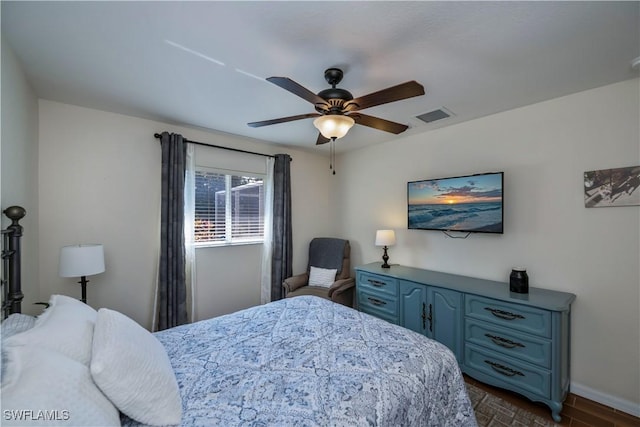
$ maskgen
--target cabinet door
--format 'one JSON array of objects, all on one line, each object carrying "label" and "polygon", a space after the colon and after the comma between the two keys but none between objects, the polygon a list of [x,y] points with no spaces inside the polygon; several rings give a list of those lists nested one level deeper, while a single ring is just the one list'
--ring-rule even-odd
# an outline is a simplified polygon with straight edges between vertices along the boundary
[{"label": "cabinet door", "polygon": [[400,298],[400,325],[419,333],[424,334],[426,326],[426,318],[423,317],[426,312],[426,292],[427,288],[424,285],[406,281],[400,281],[400,286],[399,290]]},{"label": "cabinet door", "polygon": [[455,355],[459,363],[462,359],[462,323],[463,319],[462,300],[462,294],[459,292],[441,288],[427,287],[427,326],[426,335],[431,338],[447,346]]}]

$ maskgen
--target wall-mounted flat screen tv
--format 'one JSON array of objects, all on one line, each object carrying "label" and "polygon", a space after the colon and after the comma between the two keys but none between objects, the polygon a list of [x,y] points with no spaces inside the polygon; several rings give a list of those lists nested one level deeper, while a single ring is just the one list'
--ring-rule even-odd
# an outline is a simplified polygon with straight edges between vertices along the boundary
[{"label": "wall-mounted flat screen tv", "polygon": [[416,229],[467,232],[495,233],[503,234],[503,172],[493,172],[464,176],[423,180],[408,182],[408,229]]}]

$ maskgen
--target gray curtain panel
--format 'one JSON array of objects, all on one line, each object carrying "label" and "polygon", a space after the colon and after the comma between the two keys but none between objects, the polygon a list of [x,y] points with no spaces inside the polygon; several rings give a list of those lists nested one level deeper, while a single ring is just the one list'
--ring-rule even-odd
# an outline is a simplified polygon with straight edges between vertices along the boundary
[{"label": "gray curtain panel", "polygon": [[292,237],[291,214],[291,188],[290,167],[291,157],[286,154],[279,154],[275,156],[274,169],[274,192],[273,215],[273,242],[272,265],[271,302],[284,298],[282,284],[285,279],[292,276]]},{"label": "gray curtain panel", "polygon": [[161,224],[161,241],[159,265],[159,276],[157,301],[158,331],[187,323],[187,316],[185,270],[184,215],[184,196],[186,143],[181,135],[164,132],[161,135],[162,163]]}]

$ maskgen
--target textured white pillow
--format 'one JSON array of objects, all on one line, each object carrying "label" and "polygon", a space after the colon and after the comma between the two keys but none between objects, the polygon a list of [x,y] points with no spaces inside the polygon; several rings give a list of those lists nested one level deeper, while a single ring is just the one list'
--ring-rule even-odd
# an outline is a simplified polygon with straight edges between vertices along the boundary
[{"label": "textured white pillow", "polygon": [[35,346],[57,351],[75,360],[88,366],[91,359],[91,351],[94,325],[98,313],[89,306],[76,299],[61,295],[53,295],[50,300],[48,308],[37,318],[33,327],[27,331],[14,335],[3,342],[7,347],[16,346]]},{"label": "textured white pillow", "polygon": [[176,378],[165,350],[161,343],[149,332],[128,317],[116,311],[103,308],[98,311],[94,333],[92,358],[90,368],[94,381],[103,392],[124,414],[141,423],[152,425],[172,425],[180,423],[182,415],[182,405]]},{"label": "textured white pillow", "polygon": [[[15,313],[10,315],[2,322],[0,330],[1,339],[0,348],[2,355],[2,360],[0,366],[0,374],[4,374],[6,367],[6,350],[5,340],[12,336],[26,331],[32,328],[35,324],[35,317],[19,313]],[[4,375],[0,375],[3,379],[4,382]]]},{"label": "textured white pillow", "polygon": [[52,350],[28,346],[7,348],[7,371],[4,376],[1,393],[2,397],[2,425],[73,426],[120,426],[120,418],[118,410],[102,393],[93,381],[88,367],[71,358]]},{"label": "textured white pillow", "polygon": [[335,282],[335,278],[337,273],[337,269],[327,269],[311,266],[310,269],[309,279],[308,286],[314,286],[329,287]]},{"label": "textured white pillow", "polygon": [[1,327],[1,338],[5,339],[18,333],[20,333],[30,329],[35,325],[36,317],[19,313],[15,313],[10,315],[2,322]]}]

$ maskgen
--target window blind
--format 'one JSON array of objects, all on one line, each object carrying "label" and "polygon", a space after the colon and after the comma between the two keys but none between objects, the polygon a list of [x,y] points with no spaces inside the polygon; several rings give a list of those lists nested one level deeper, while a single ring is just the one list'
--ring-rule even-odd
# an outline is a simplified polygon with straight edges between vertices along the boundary
[{"label": "window blind", "polygon": [[195,207],[195,222],[194,227],[195,239],[196,243],[233,243],[262,241],[264,234],[264,191],[262,178],[250,176],[242,176],[218,173],[196,168],[195,177],[196,186]]}]

